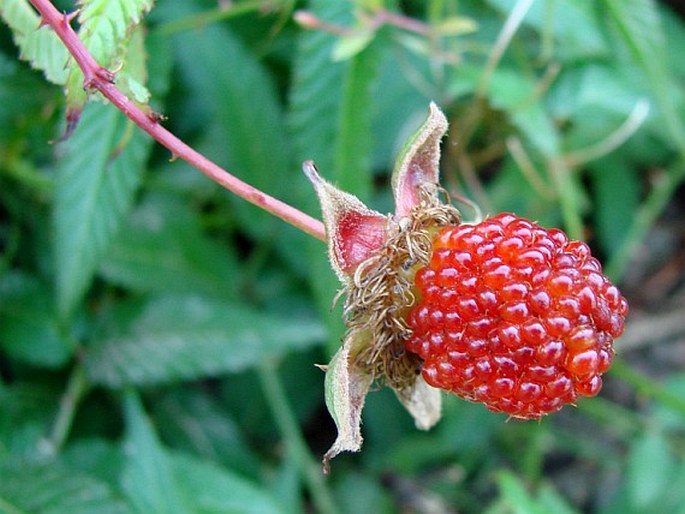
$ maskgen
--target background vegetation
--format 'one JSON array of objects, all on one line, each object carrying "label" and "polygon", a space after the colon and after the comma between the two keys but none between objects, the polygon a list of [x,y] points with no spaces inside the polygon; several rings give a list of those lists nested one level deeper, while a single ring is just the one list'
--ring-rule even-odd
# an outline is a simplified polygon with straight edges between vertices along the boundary
[{"label": "background vegetation", "polygon": [[[391,209],[388,175],[401,142],[420,123],[433,99],[448,113],[452,128],[444,143],[443,182],[452,191],[478,202],[485,212],[511,210],[589,241],[629,300],[632,316],[601,395],[538,422],[515,422],[455,398],[447,398],[443,421],[430,432],[419,432],[387,389],[371,393],[364,411],[363,453],[337,457],[327,479],[320,474],[319,459],[336,435],[323,405],[323,374],[313,364],[327,362],[343,333],[339,309],[330,310],[337,286],[323,244],[236,198],[155,144],[109,104],[88,102],[59,42],[30,37],[39,19],[25,0],[0,0],[0,195],[0,511],[11,513],[361,513],[573,513],[685,513],[685,305],[684,130],[685,25],[668,7],[649,0],[427,1],[368,0],[158,1],[82,1],[81,35],[103,65],[122,68],[118,85],[169,118],[163,125],[251,184],[318,217],[316,199],[300,170],[302,160],[315,159],[323,175],[383,212]],[[64,142],[65,114],[82,110],[80,123]],[[55,3],[66,12],[75,7],[66,0]],[[151,8],[140,26],[133,19]]]}]

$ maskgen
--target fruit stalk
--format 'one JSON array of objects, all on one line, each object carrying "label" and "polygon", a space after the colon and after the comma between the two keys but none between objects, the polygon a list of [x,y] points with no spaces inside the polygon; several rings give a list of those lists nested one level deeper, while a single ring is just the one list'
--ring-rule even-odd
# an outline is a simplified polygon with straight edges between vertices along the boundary
[{"label": "fruit stalk", "polygon": [[115,74],[98,64],[80,40],[70,24],[74,14],[61,14],[49,0],[29,0],[42,17],[41,27],[48,24],[55,32],[84,73],[84,87],[88,90],[97,90],[131,120],[171,152],[174,158],[180,158],[232,193],[261,208],[319,240],[326,241],[324,226],[322,222],[242,181],[185,143],[160,124],[161,116],[148,109],[144,110],[126,97],[115,85]]}]

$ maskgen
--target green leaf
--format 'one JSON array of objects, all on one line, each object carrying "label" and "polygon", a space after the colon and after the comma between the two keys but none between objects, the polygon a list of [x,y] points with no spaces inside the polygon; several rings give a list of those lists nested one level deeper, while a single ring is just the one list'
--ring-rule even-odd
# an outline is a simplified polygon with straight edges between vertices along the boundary
[{"label": "green leaf", "polygon": [[192,512],[184,501],[188,499],[183,497],[178,488],[177,477],[174,473],[169,457],[159,441],[138,397],[134,392],[128,391],[124,397],[124,409],[127,428],[125,446],[127,457],[121,477],[122,488],[135,510],[141,514],[153,513],[162,514],[186,514]]},{"label": "green leaf", "polygon": [[373,103],[371,86],[377,72],[378,62],[374,48],[369,48],[348,61],[339,98],[339,111],[334,158],[335,166],[333,176],[341,187],[350,187],[352,192],[368,198],[371,192],[372,184],[371,164],[373,141],[371,135],[371,121],[374,110],[370,108]]},{"label": "green leaf", "polygon": [[145,28],[141,25],[136,25],[131,32],[129,40],[123,57],[124,63],[123,67],[117,74],[116,80],[119,89],[131,99],[140,104],[147,104],[150,99],[151,94],[145,86],[148,77],[147,64],[147,55],[145,47],[145,37],[146,33]]},{"label": "green leaf", "polygon": [[[60,453],[59,460],[70,470],[96,478],[119,490],[121,473],[125,462],[128,457],[120,444],[108,439],[96,437],[73,437]],[[98,415],[93,411],[89,411],[90,415]],[[111,422],[111,418],[106,421]]]},{"label": "green leaf", "polygon": [[594,206],[593,210],[599,243],[604,251],[609,255],[617,249],[623,241],[631,226],[634,213],[638,210],[641,188],[640,171],[620,157],[624,154],[614,154],[591,163],[594,199]]},{"label": "green leaf", "polygon": [[511,158],[507,158],[503,161],[488,190],[490,200],[496,212],[514,212],[525,213],[530,218],[535,219],[548,226],[553,226],[559,223],[558,211],[558,203],[553,195],[548,194],[544,195],[537,191]]},{"label": "green leaf", "polygon": [[535,83],[529,76],[523,75],[512,69],[496,69],[489,84],[488,97],[493,106],[506,112],[515,126],[520,130],[542,155],[549,156],[557,155],[560,148],[559,136],[558,131],[544,105],[535,95]]},{"label": "green leaf", "polygon": [[100,269],[101,273],[110,281],[138,291],[151,292],[191,292],[225,298],[236,297],[240,283],[239,268],[236,257],[224,247],[203,234],[197,217],[182,197],[167,195],[148,195],[132,214],[110,247]]},{"label": "green leaf", "polygon": [[536,505],[534,500],[526,488],[521,482],[513,473],[507,471],[499,473],[497,481],[501,497],[501,502],[508,507],[505,511],[508,511],[514,514],[545,514],[540,507]]},{"label": "green leaf", "polygon": [[0,512],[11,514],[123,514],[129,512],[125,503],[116,497],[108,485],[87,475],[75,473],[57,463],[39,464],[12,460],[0,463]]},{"label": "green leaf", "polygon": [[[379,65],[378,76],[373,87],[373,100],[375,116],[373,117],[371,131],[374,135],[374,148],[373,169],[389,169],[397,159],[403,145],[425,118],[426,108],[430,104],[432,91],[419,89],[413,81],[410,72],[398,73],[396,57],[397,49],[385,43],[383,39],[378,40]],[[409,69],[423,76],[430,76],[430,65],[413,55],[405,52],[401,57],[410,61]],[[463,75],[461,66],[456,74],[460,79]],[[390,201],[386,210],[391,211]],[[475,77],[470,84],[475,84]]]},{"label": "green leaf", "polygon": [[[601,10],[597,9],[593,3],[574,0],[550,0],[534,3],[526,15],[524,24],[533,27],[539,32],[548,32],[555,42],[554,55],[556,59],[560,58],[565,61],[596,58],[608,54],[608,48],[602,30],[600,16]],[[488,3],[507,13],[511,11],[513,4],[510,0],[488,0]]]},{"label": "green leaf", "polygon": [[[381,480],[373,480],[368,474],[360,472],[345,473],[336,484],[336,497],[340,506],[345,514],[357,514],[363,512],[372,512],[375,514],[389,514],[398,512],[391,499],[391,495],[386,486],[381,483]],[[432,502],[432,507],[440,507]]]},{"label": "green leaf", "polygon": [[[289,125],[295,141],[296,158],[300,161],[311,159],[317,164],[324,178],[335,182],[337,186],[365,200],[369,197],[371,189],[370,162],[371,146],[368,135],[372,112],[370,90],[378,63],[373,52],[362,52],[346,62],[332,62],[332,52],[338,40],[335,36],[324,31],[306,31],[300,38],[294,66],[295,71],[290,102]],[[323,0],[315,0],[310,7],[313,14],[326,23],[345,25],[353,20],[351,4],[344,2],[330,2]]]},{"label": "green leaf", "polygon": [[[682,458],[674,463],[675,470],[669,481],[668,487],[663,498],[663,503],[665,507],[662,512],[671,512],[680,514],[682,511],[682,506],[685,505],[685,462]],[[661,507],[661,501],[658,506]]]},{"label": "green leaf", "polygon": [[286,512],[276,501],[270,492],[219,466],[195,459],[189,456],[175,455],[172,458],[172,465],[179,493],[185,498],[192,499],[192,504],[196,511],[205,514],[282,514]]},{"label": "green leaf", "polygon": [[[553,84],[547,97],[547,103],[554,117],[562,119],[573,119],[573,125],[569,130],[582,133],[587,125],[592,124],[596,125],[595,117],[599,116],[602,121],[608,117],[611,125],[615,125],[617,119],[621,120],[626,117],[644,95],[644,80],[639,71],[635,73],[633,68],[628,70],[614,62],[604,63],[588,62],[577,66],[564,70]],[[610,126],[602,126],[601,129],[587,137],[581,144],[586,145],[594,143],[612,129]]]},{"label": "green leaf", "polygon": [[303,499],[300,494],[301,484],[301,480],[299,466],[295,458],[286,458],[281,460],[280,465],[275,474],[269,479],[269,492],[273,495],[284,512],[291,514],[298,514],[304,510],[303,503]]},{"label": "green leaf", "polygon": [[609,15],[618,28],[620,33],[635,59],[647,76],[651,84],[652,90],[673,143],[677,146],[681,155],[685,155],[685,128],[680,110],[676,108],[676,97],[683,95],[675,95],[674,91],[678,90],[676,79],[672,77],[666,65],[668,61],[665,57],[670,53],[666,43],[657,5],[653,0],[604,0]]},{"label": "green leaf", "polygon": [[54,32],[48,27],[39,28],[41,18],[31,6],[27,0],[0,0],[0,16],[9,26],[12,30],[14,41],[21,51],[20,57],[29,62],[32,67],[43,72],[48,80],[54,84],[61,85],[65,84],[67,77],[66,61],[69,55],[66,48]]},{"label": "green leaf", "polygon": [[[173,36],[179,72],[194,98],[192,117],[206,121],[201,128],[205,138],[202,148],[205,154],[251,185],[287,202],[292,194],[292,175],[300,173],[299,168],[290,167],[288,148],[277,93],[272,80],[264,67],[226,27],[215,24],[203,27],[201,31],[187,31]],[[230,199],[240,221],[240,226],[257,240],[268,240],[283,223],[271,215],[231,194]],[[188,7],[183,5],[180,10],[187,11]]]},{"label": "green leaf", "polygon": [[0,346],[9,356],[34,365],[49,367],[60,367],[71,357],[73,346],[60,330],[58,317],[54,305],[54,295],[48,285],[31,276],[17,273],[11,273],[0,277],[0,331],[2,335]]},{"label": "green leaf", "polygon": [[[141,22],[143,15],[152,8],[153,0],[81,0],[78,19],[80,27],[78,33],[81,40],[99,65],[108,68],[117,68],[120,61],[124,60],[133,28]],[[85,103],[87,99],[87,93],[83,87],[84,76],[82,70],[71,60],[66,86],[66,92],[68,108],[79,110]]]},{"label": "green leaf", "polygon": [[575,514],[579,512],[568,504],[570,503],[564,498],[559,493],[551,484],[544,483],[537,494],[539,504],[548,512],[552,512],[556,514]]},{"label": "green leaf", "polygon": [[351,58],[359,54],[369,46],[375,37],[375,31],[361,28],[352,33],[341,37],[336,44],[332,52],[331,57],[333,61],[343,61]]},{"label": "green leaf", "polygon": [[[261,464],[251,449],[238,424],[233,418],[238,418],[237,413],[231,411],[213,394],[200,387],[185,386],[181,390],[171,391],[155,403],[154,416],[158,423],[160,435],[165,442],[174,448],[191,453],[210,461],[226,465],[245,476],[259,476]],[[244,403],[250,401],[242,395],[241,399]]]},{"label": "green leaf", "polygon": [[151,140],[137,131],[132,131],[133,127],[119,111],[108,105],[91,104],[84,110],[82,118],[76,130],[64,144],[57,166],[57,180],[54,203],[56,286],[58,310],[62,316],[69,316],[89,286],[94,273],[129,209],[141,179]]},{"label": "green leaf", "polygon": [[8,455],[19,456],[30,458],[35,457],[49,427],[59,398],[55,389],[41,386],[35,381],[28,381],[16,382],[8,386],[4,386],[0,383],[0,437],[0,463]]},{"label": "green leaf", "polygon": [[[682,48],[685,43],[685,25],[676,10],[670,9],[667,6],[659,4],[659,11],[661,19],[664,36],[670,48]],[[671,70],[674,75],[681,77],[685,76],[685,62],[680,57],[678,52],[668,52],[666,67]]]},{"label": "green leaf", "polygon": [[122,474],[122,485],[137,512],[162,514],[178,512],[184,514],[195,512],[206,514],[214,513],[269,514],[282,512],[268,492],[220,467],[191,458],[167,453],[160,443],[138,397],[131,391],[124,396],[127,431],[125,446],[128,456],[128,461]]},{"label": "green leaf", "polygon": [[[372,47],[344,62],[333,62],[332,54],[337,42],[337,37],[324,31],[306,31],[301,34],[297,46],[288,117],[288,125],[293,139],[295,159],[300,162],[311,159],[316,163],[324,179],[333,182],[341,189],[360,197],[363,202],[371,196],[372,177],[370,171],[373,144],[369,137],[372,113],[370,88],[379,62]],[[329,320],[330,340],[330,353],[334,354],[344,329],[341,321],[330,313],[331,300],[337,292],[338,284],[325,259],[319,242],[293,235],[300,243],[293,246],[299,250],[299,260],[307,262],[307,276],[314,291],[320,313]],[[308,6],[312,13],[324,22],[343,26],[352,24],[352,3],[315,0]],[[300,208],[319,216],[314,193],[297,200]],[[307,258],[302,260],[302,248]]]},{"label": "green leaf", "polygon": [[660,500],[671,485],[673,472],[676,462],[664,433],[654,428],[650,428],[645,432],[640,434],[631,446],[628,461],[627,476],[632,503],[639,510],[651,510],[660,504]]},{"label": "green leaf", "polygon": [[[0,140],[5,144],[15,141],[21,141],[20,145],[26,145],[26,135],[37,128],[46,134],[45,140],[50,137],[53,123],[46,123],[45,114],[46,105],[50,105],[54,98],[54,89],[43,77],[14,59],[0,53],[0,111]],[[8,168],[12,167],[12,158],[3,157],[3,167]],[[37,162],[40,158],[40,149],[32,148],[32,157],[37,158],[32,162]],[[40,176],[41,182],[50,185],[52,184],[47,177]],[[47,189],[47,185],[42,186]]]},{"label": "green leaf", "polygon": [[556,491],[549,486],[543,486],[536,495],[531,494],[526,487],[518,477],[509,471],[500,472],[497,480],[501,495],[500,504],[503,508],[503,512],[511,512],[514,514],[547,514],[551,512],[562,514],[572,514],[576,511],[569,506],[559,495]]},{"label": "green leaf", "polygon": [[308,347],[322,340],[324,333],[319,323],[302,316],[284,316],[261,313],[230,303],[195,297],[168,297],[153,299],[122,333],[105,338],[92,347],[86,356],[85,363],[91,379],[96,382],[116,387],[126,384],[153,384],[174,382],[240,371],[255,365],[268,356]]},{"label": "green leaf", "polygon": [[[661,402],[654,402],[654,412],[653,417],[656,423],[670,432],[682,431],[685,430],[685,416],[672,406]],[[664,387],[667,392],[677,397],[685,398],[685,373],[681,372],[677,372],[667,378],[664,382]]]},{"label": "green leaf", "polygon": [[[339,179],[328,175],[334,171],[334,161],[332,147],[336,139],[336,132],[339,107],[338,101],[347,62],[332,63],[331,56],[336,41],[335,37],[324,31],[304,31],[299,37],[294,64],[294,71],[288,118],[289,129],[292,134],[296,159],[301,162],[308,159],[313,160],[328,179]],[[330,2],[316,0],[311,2],[310,9],[314,15],[327,23],[343,24],[351,22],[352,18],[350,6],[345,2]],[[309,200],[310,206],[315,207],[316,201],[313,195]],[[340,184],[341,188],[349,190],[349,184]],[[351,190],[353,194],[359,193]]]},{"label": "green leaf", "polygon": [[112,51],[127,36],[130,29],[141,22],[142,16],[152,8],[154,0],[81,0],[78,19],[80,27],[81,37],[90,43],[90,50],[96,57]]}]

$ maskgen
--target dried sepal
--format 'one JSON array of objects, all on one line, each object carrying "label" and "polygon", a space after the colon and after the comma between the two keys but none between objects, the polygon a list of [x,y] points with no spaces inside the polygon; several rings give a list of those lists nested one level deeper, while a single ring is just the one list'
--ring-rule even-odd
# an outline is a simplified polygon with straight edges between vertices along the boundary
[{"label": "dried sepal", "polygon": [[427,384],[420,374],[412,385],[403,389],[395,391],[397,397],[414,419],[416,427],[422,430],[428,430],[440,420],[442,401],[441,391]]},{"label": "dried sepal", "polygon": [[419,372],[421,362],[415,355],[404,351],[404,339],[408,333],[405,316],[415,300],[413,280],[416,267],[427,264],[431,253],[433,235],[438,226],[460,222],[459,212],[451,205],[432,205],[429,194],[425,193],[421,202],[412,211],[407,223],[390,223],[385,244],[368,259],[359,265],[351,280],[344,288],[345,296],[344,313],[348,332],[364,332],[369,339],[353,355],[358,365],[373,373],[374,378],[396,390],[402,390],[413,385]]},{"label": "dried sepal", "polygon": [[430,257],[434,231],[440,226],[457,223],[461,220],[458,210],[450,205],[434,205],[428,195],[424,194],[421,201],[412,211],[407,224],[391,223],[385,245],[371,257],[359,265],[349,284],[345,287],[346,297],[344,309],[348,330],[347,337],[354,341],[347,356],[351,367],[371,376],[374,381],[392,388],[419,428],[428,429],[441,418],[441,398],[440,391],[426,384],[420,374],[421,362],[415,354],[405,351],[404,343],[409,331],[405,320],[406,314],[415,301],[413,279],[415,267],[427,264]]},{"label": "dried sepal", "polygon": [[431,104],[428,118],[407,144],[397,162],[393,176],[393,191],[396,202],[396,215],[383,215],[366,207],[359,199],[338,189],[321,178],[312,162],[306,161],[302,167],[319,196],[326,228],[331,264],[343,284],[342,292],[345,296],[344,313],[347,330],[342,347],[326,368],[326,404],[338,430],[337,438],[324,457],[324,470],[328,469],[330,460],[343,451],[358,451],[362,443],[360,424],[365,397],[372,384],[386,385],[395,391],[398,398],[413,417],[418,428],[427,430],[439,420],[441,413],[441,391],[428,385],[421,376],[422,361],[416,354],[406,351],[404,344],[410,333],[405,317],[416,300],[414,281],[415,270],[427,264],[432,251],[433,237],[439,227],[459,223],[461,219],[459,211],[449,203],[443,205],[439,198],[439,175],[440,141],[447,128],[447,121],[435,104]]},{"label": "dried sepal", "polygon": [[321,205],[328,242],[329,256],[332,266],[341,282],[348,283],[350,278],[360,263],[372,256],[385,242],[388,217],[368,208],[356,197],[337,188],[319,176],[313,161],[306,161],[303,165],[303,170],[315,189]]},{"label": "dried sepal", "polygon": [[422,125],[407,142],[404,146],[396,162],[392,180],[392,185],[396,208],[395,216],[398,220],[409,216],[413,208],[421,202],[424,192],[431,188],[436,192],[439,182],[440,141],[448,129],[447,119],[435,103],[431,102],[428,116]]},{"label": "dried sepal", "polygon": [[334,356],[326,368],[325,389],[325,399],[327,407],[337,427],[337,437],[330,449],[325,454],[323,460],[324,472],[328,473],[330,460],[342,452],[356,452],[360,450],[362,442],[361,427],[361,414],[365,399],[373,380],[373,376],[356,365],[350,355],[364,341],[360,340],[361,334],[357,332],[348,332],[343,345]]}]

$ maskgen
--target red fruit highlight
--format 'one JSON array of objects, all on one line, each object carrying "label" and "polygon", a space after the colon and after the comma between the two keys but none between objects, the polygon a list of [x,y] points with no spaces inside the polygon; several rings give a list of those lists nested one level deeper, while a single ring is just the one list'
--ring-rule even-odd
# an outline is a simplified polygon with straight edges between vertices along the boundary
[{"label": "red fruit highlight", "polygon": [[469,401],[482,402],[492,411],[505,413],[519,419],[535,419],[573,402],[580,396],[595,396],[603,386],[601,376],[609,367],[614,354],[613,340],[621,335],[628,308],[626,300],[601,272],[601,267],[585,243],[570,240],[558,229],[544,229],[535,223],[504,212],[478,224],[441,227],[435,236],[430,263],[416,272],[415,285],[421,295],[406,317],[412,334],[405,343],[406,349],[423,358],[422,375],[430,385],[449,391]]}]

